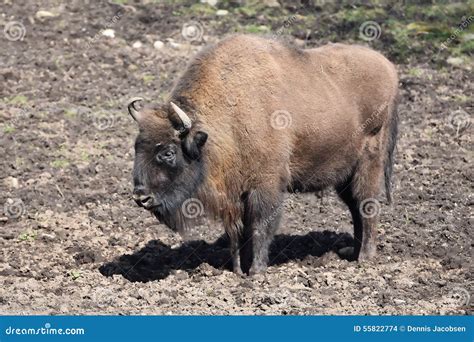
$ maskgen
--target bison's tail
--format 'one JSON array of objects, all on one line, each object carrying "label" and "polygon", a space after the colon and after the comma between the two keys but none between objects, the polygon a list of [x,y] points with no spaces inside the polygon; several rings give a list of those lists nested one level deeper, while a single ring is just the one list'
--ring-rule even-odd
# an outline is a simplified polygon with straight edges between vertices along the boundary
[{"label": "bison's tail", "polygon": [[393,170],[394,158],[394,154],[398,136],[398,112],[397,108],[398,102],[398,98],[394,103],[391,115],[390,116],[389,129],[387,149],[387,153],[385,161],[384,169],[385,183],[385,189],[388,203],[390,204],[392,203],[391,188],[391,181]]}]

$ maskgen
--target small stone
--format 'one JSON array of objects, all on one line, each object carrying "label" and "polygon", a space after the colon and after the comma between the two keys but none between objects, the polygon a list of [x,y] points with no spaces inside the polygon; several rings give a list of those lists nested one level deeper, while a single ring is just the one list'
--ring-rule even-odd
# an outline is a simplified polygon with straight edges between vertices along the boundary
[{"label": "small stone", "polygon": [[183,280],[185,280],[189,278],[189,276],[187,272],[181,270],[177,270],[174,274],[176,278],[178,281]]},{"label": "small stone", "polygon": [[199,1],[202,3],[206,3],[210,5],[211,6],[216,6],[218,2],[218,0],[203,0]]},{"label": "small stone", "polygon": [[393,299],[394,304],[399,305],[406,304],[406,301],[401,299]]},{"label": "small stone", "polygon": [[464,42],[468,42],[469,41],[474,40],[474,33],[467,33],[461,36],[461,40]]},{"label": "small stone", "polygon": [[229,12],[227,10],[221,9],[219,10],[217,10],[216,15],[219,16],[226,16]]},{"label": "small stone", "polygon": [[141,48],[143,44],[139,41],[137,41],[133,43],[132,46],[133,48],[137,49]]},{"label": "small stone", "polygon": [[45,239],[43,240],[47,240],[51,241],[55,240],[56,236],[54,234],[50,234],[44,233],[41,235],[41,238]]},{"label": "small stone", "polygon": [[161,41],[155,41],[153,45],[155,49],[162,49],[164,47],[164,43]]},{"label": "small stone", "polygon": [[19,184],[18,179],[10,176],[6,178],[5,177],[4,182],[5,186],[9,188],[17,189],[19,186]]},{"label": "small stone", "polygon": [[457,66],[462,65],[464,61],[463,58],[459,57],[450,57],[447,59],[447,63],[453,65]]},{"label": "small stone", "polygon": [[115,31],[112,29],[106,29],[102,31],[101,34],[106,37],[111,38],[115,38]]},{"label": "small stone", "polygon": [[269,7],[276,8],[281,7],[280,3],[276,0],[263,0],[262,3],[264,6]]},{"label": "small stone", "polygon": [[52,177],[51,173],[47,172],[44,172],[40,174],[39,177],[41,178],[50,179]]},{"label": "small stone", "polygon": [[181,44],[180,44],[176,42],[172,39],[168,39],[168,44],[171,48],[175,49],[179,49],[181,48]]},{"label": "small stone", "polygon": [[51,18],[59,16],[59,14],[44,10],[40,10],[36,12],[35,16],[39,19]]}]

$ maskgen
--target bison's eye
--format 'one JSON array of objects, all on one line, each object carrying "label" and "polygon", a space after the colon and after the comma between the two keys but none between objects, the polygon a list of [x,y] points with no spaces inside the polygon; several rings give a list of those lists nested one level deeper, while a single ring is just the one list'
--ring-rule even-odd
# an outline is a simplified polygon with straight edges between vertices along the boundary
[{"label": "bison's eye", "polygon": [[157,161],[161,163],[164,162],[165,162],[171,165],[174,165],[175,157],[175,151],[172,149],[168,149],[166,150],[160,151],[156,156]]}]

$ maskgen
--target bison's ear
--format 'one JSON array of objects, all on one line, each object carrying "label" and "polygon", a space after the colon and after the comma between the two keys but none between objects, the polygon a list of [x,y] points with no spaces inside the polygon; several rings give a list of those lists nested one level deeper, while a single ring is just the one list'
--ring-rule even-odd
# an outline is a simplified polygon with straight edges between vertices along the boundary
[{"label": "bison's ear", "polygon": [[184,138],[183,143],[183,148],[184,152],[189,158],[194,160],[199,159],[201,155],[202,149],[206,142],[208,137],[208,134],[202,131],[197,131],[194,135],[190,134]]}]

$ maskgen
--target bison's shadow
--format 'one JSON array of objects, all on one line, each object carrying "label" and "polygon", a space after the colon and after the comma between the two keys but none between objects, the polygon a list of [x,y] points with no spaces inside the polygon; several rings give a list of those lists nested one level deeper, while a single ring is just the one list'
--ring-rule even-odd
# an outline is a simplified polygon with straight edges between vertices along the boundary
[{"label": "bison's shadow", "polygon": [[[231,269],[231,263],[227,237],[224,235],[213,243],[208,243],[202,240],[183,243],[180,247],[174,249],[158,240],[151,240],[145,247],[131,255],[122,255],[114,261],[103,264],[99,270],[103,275],[108,276],[119,274],[133,282],[146,282],[165,278],[174,270],[193,270],[203,263],[207,263],[218,269]],[[312,232],[303,236],[279,234],[275,236],[270,248],[270,265],[276,265],[285,263],[291,260],[300,260],[309,255],[318,257],[330,251],[337,251],[344,247],[353,246],[353,239],[348,233],[322,232]]]}]

